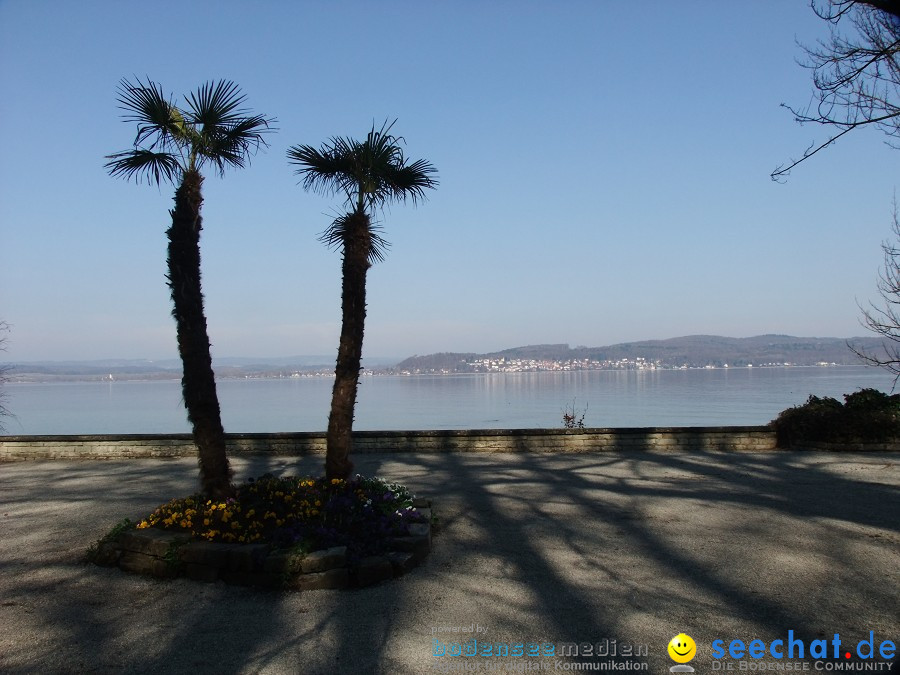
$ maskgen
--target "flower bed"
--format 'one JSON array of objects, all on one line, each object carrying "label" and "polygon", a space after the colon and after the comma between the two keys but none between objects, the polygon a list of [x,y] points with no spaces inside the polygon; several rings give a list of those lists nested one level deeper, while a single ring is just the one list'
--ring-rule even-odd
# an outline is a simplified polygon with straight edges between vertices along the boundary
[{"label": "flower bed", "polygon": [[304,589],[364,586],[404,573],[423,560],[431,548],[431,502],[413,497],[405,487],[375,478],[356,477],[351,481],[265,476],[236,487],[234,497],[223,501],[206,500],[200,494],[173,500],[159,507],[140,522],[123,521],[89,551],[88,558],[100,565],[113,565],[129,571],[163,577],[185,576],[200,580]]}]

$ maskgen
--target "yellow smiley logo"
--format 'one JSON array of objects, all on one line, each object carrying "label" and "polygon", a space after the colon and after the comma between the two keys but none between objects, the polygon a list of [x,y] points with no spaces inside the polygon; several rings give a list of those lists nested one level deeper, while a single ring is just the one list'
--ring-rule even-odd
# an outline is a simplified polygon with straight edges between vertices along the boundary
[{"label": "yellow smiley logo", "polygon": [[680,633],[671,639],[668,645],[668,653],[672,660],[681,664],[689,662],[696,655],[696,645],[693,639],[684,633]]}]

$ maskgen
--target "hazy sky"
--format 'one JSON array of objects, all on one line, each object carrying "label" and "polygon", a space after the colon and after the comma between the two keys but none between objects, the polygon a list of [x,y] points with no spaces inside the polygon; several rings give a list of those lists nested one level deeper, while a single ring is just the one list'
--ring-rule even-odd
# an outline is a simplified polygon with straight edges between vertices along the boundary
[{"label": "hazy sky", "polygon": [[877,130],[856,132],[796,169],[786,184],[772,183],[768,173],[828,132],[798,125],[779,104],[808,102],[812,88],[797,46],[827,35],[805,0],[704,1],[522,0],[175,2],[0,0],[0,317],[13,325],[6,360],[174,357],[175,331],[165,279],[166,231],[174,188],[140,186],[107,176],[103,156],[130,147],[135,127],[120,120],[115,88],[122,77],[152,78],[178,97],[210,79],[237,81],[253,111],[276,117],[279,130],[247,169],[207,177],[204,194],[203,281],[214,356],[335,354],[340,319],[340,256],[317,241],[341,200],[303,192],[286,160],[286,148],[301,143],[318,146],[333,135],[363,137],[372,124],[395,118],[410,158],[426,158],[439,169],[440,186],[418,207],[395,205],[380,218],[391,246],[387,259],[370,270],[365,355],[399,357],[443,351],[487,351],[547,341],[591,346],[700,333],[741,337],[765,333],[843,337],[862,334],[857,303],[873,298],[883,239],[889,236],[898,152],[887,147]]}]

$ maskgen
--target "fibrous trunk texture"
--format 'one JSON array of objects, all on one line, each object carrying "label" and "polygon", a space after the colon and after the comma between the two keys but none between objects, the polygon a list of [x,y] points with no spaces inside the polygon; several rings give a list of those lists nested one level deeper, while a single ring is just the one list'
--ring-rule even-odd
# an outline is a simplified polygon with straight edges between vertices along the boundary
[{"label": "fibrous trunk texture", "polygon": [[198,449],[201,487],[204,494],[213,499],[221,499],[231,495],[231,472],[226,453],[225,439],[211,359],[210,347],[201,288],[200,241],[202,196],[201,191],[203,177],[196,171],[186,171],[175,195],[175,207],[171,212],[172,224],[168,232],[168,284],[171,290],[179,351],[183,366],[182,391],[188,419],[192,426],[194,441]]},{"label": "fibrous trunk texture", "polygon": [[371,240],[369,217],[365,212],[356,211],[349,217],[343,244],[342,279],[342,326],[335,373],[335,380],[327,434],[326,479],[347,479],[354,468],[349,457],[352,451],[352,429],[359,378],[366,312],[366,275],[370,264],[369,259]]}]

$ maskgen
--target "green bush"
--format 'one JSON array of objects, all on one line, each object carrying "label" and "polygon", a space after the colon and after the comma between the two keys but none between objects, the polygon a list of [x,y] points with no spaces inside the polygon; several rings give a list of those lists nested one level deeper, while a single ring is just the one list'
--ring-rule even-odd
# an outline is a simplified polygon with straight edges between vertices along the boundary
[{"label": "green bush", "polygon": [[845,395],[843,404],[834,398],[810,396],[805,404],[787,409],[769,424],[775,430],[779,447],[793,447],[809,441],[834,442],[882,442],[900,439],[900,394],[889,395],[874,389],[864,389]]}]

